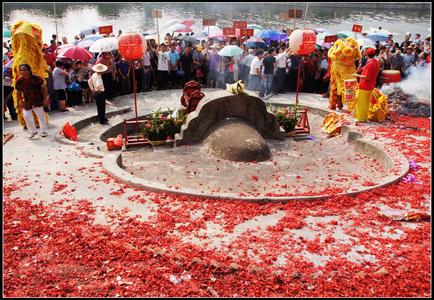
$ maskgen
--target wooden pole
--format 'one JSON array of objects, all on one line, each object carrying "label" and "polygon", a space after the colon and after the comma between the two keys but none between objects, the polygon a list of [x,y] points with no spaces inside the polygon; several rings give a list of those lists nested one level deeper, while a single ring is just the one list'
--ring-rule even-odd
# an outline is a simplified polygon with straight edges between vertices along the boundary
[{"label": "wooden pole", "polygon": [[135,107],[136,125],[137,133],[139,132],[138,115],[137,103],[136,94],[136,88],[135,71],[135,61],[132,61],[132,65],[133,81],[133,87],[134,99]]},{"label": "wooden pole", "polygon": [[298,60],[298,74],[297,79],[296,96],[296,104],[297,106],[299,102],[298,98],[299,92],[300,78],[300,74],[301,70],[300,69],[301,60],[302,59]]},{"label": "wooden pole", "polygon": [[157,37],[158,45],[160,45],[160,38],[159,27],[158,20],[158,16],[156,16],[157,31]]},{"label": "wooden pole", "polygon": [[306,22],[308,10],[308,3],[309,5],[308,1],[306,4],[306,8],[304,20],[304,25],[303,25],[305,29],[306,25]]},{"label": "wooden pole", "polygon": [[55,24],[56,32],[56,42],[57,42],[59,37],[58,36],[58,31],[57,18],[56,7],[54,2],[53,1],[54,15]]}]

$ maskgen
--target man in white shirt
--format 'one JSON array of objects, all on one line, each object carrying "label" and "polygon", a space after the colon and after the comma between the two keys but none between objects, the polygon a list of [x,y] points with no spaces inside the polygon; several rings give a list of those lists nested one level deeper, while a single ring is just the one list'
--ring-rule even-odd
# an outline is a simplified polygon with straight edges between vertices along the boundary
[{"label": "man in white shirt", "polygon": [[277,81],[277,87],[276,92],[279,93],[284,93],[285,91],[286,71],[288,55],[285,50],[286,49],[280,48],[277,49],[276,63],[277,69],[276,73]]},{"label": "man in white shirt", "polygon": [[250,66],[249,81],[249,90],[255,91],[259,91],[260,89],[261,84],[261,80],[265,79],[261,72],[261,61],[263,57],[263,51],[257,51],[255,56]]},{"label": "man in white shirt", "polygon": [[158,65],[157,69],[158,77],[158,82],[159,90],[168,88],[167,87],[168,81],[168,74],[170,62],[169,55],[168,57],[166,46],[165,44],[161,44],[158,53]]},{"label": "man in white shirt", "polygon": [[101,64],[97,64],[91,68],[95,73],[91,76],[88,82],[89,87],[95,95],[95,102],[97,107],[98,119],[100,124],[106,124],[108,121],[106,117],[105,118],[106,102],[105,91],[103,82],[102,77],[102,73],[108,69],[106,65]]},{"label": "man in white shirt", "polygon": [[420,36],[420,34],[415,34],[415,38],[413,42],[414,43],[415,43],[418,47],[423,45],[423,41]]},{"label": "man in white shirt", "polygon": [[246,86],[248,86],[248,79],[250,71],[250,67],[252,62],[254,58],[255,57],[253,53],[254,51],[253,49],[249,49],[248,51],[248,55],[245,56],[242,61],[243,71],[242,79],[245,81]]}]

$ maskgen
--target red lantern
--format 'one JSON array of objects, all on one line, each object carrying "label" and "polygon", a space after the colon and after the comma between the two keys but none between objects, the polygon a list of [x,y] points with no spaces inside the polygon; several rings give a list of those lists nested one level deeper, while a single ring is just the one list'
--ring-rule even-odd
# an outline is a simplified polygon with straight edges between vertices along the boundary
[{"label": "red lantern", "polygon": [[316,44],[316,36],[314,32],[315,31],[305,29],[305,30],[298,29],[294,31],[290,34],[289,41],[289,45],[290,49],[295,53],[293,54],[302,55],[307,55],[313,52],[315,48]]},{"label": "red lantern", "polygon": [[137,60],[142,59],[146,51],[147,47],[146,41],[142,34],[138,32],[126,32],[128,33],[123,33],[119,36],[118,41],[118,48],[121,55],[125,58],[129,60]]}]

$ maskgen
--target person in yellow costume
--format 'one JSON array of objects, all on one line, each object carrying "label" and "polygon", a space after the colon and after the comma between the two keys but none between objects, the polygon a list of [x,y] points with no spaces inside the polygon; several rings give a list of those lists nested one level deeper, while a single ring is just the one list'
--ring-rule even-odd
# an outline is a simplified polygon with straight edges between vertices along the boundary
[{"label": "person in yellow costume", "polygon": [[371,48],[366,49],[366,54],[369,59],[367,63],[362,69],[362,74],[356,76],[360,77],[360,84],[357,98],[355,106],[354,115],[358,122],[367,122],[369,119],[369,115],[371,99],[372,93],[375,87],[377,78],[380,68],[380,64],[378,60],[374,58],[375,54],[375,49]]},{"label": "person in yellow costume", "polygon": [[[337,40],[328,52],[328,56],[331,62],[330,73],[330,87],[329,108],[335,111],[336,106],[341,109],[343,108],[342,96],[344,91],[344,80],[351,79],[356,70],[355,60],[361,59],[361,53],[358,42],[354,38],[348,37],[349,38]],[[348,103],[348,108],[351,112],[353,103]]]},{"label": "person in yellow costume", "polygon": [[[12,49],[14,60],[12,71],[13,79],[12,86],[15,87],[15,85],[20,76],[19,66],[23,64],[29,65],[33,74],[38,76],[44,79],[48,77],[48,66],[46,63],[42,50],[43,45],[42,40],[42,30],[38,25],[21,20],[12,25]],[[17,92],[15,89],[13,95],[15,107],[19,124],[26,128],[25,121],[23,115],[23,110],[18,103]],[[33,116],[37,127],[39,127],[38,118],[33,111]],[[48,124],[48,114],[45,112],[45,117]]]}]

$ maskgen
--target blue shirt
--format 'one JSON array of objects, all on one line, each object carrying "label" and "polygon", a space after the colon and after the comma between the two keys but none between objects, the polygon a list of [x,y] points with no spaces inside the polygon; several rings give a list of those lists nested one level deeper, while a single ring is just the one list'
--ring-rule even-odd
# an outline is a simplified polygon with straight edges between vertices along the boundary
[{"label": "blue shirt", "polygon": [[180,59],[180,57],[179,53],[175,50],[174,52],[168,51],[167,53],[168,57],[169,55],[170,63],[174,65],[175,63],[176,65],[176,61]]}]

